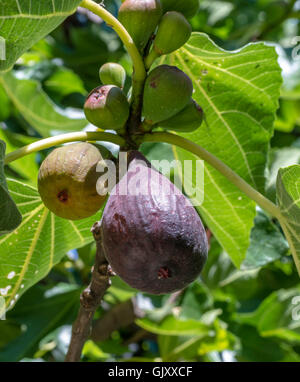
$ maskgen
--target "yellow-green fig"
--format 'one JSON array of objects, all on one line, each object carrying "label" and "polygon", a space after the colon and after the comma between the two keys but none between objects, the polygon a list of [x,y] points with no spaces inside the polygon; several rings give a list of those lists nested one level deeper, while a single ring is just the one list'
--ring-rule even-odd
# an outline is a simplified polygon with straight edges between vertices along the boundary
[{"label": "yellow-green fig", "polygon": [[184,108],[188,103],[192,95],[193,89],[193,85],[191,79],[183,72],[175,66],[162,65],[153,69],[149,74],[146,80],[145,84],[143,102],[143,115],[147,123],[154,124],[172,117]]},{"label": "yellow-green fig", "polygon": [[163,128],[167,130],[171,130],[183,132],[191,132],[197,129],[201,125],[203,118],[203,111],[201,107],[197,103],[197,102],[191,99],[185,108],[181,111],[169,119],[159,123],[159,127]]},{"label": "yellow-green fig", "polygon": [[105,85],[96,88],[88,95],[84,107],[85,116],[89,122],[104,130],[110,129],[111,130],[119,130],[123,128],[129,116],[129,104],[127,98],[119,87],[112,85]]},{"label": "yellow-green fig", "polygon": [[195,16],[199,10],[199,0],[161,0],[161,3],[163,8],[163,12],[174,11],[180,12],[187,18],[191,18]]},{"label": "yellow-green fig", "polygon": [[169,11],[162,18],[160,23],[158,29],[153,45],[154,50],[158,56],[168,54],[178,49],[186,43],[191,35],[192,31],[191,25],[181,13],[173,11]]},{"label": "yellow-green fig", "polygon": [[140,52],[144,52],[143,51],[156,28],[159,22],[162,15],[162,9],[161,5],[160,0],[125,0],[121,6],[119,10],[118,19],[122,23],[129,33]]},{"label": "yellow-green fig", "polygon": [[99,162],[103,162],[103,166],[105,166],[104,160],[98,148],[91,144],[83,142],[63,146],[52,151],[41,164],[38,176],[38,190],[45,205],[51,212],[60,217],[71,220],[77,220],[89,217],[95,214],[101,208],[105,201],[106,197],[106,185],[97,180],[102,175],[101,172],[97,172],[97,166]]},{"label": "yellow-green fig", "polygon": [[99,71],[99,76],[101,81],[103,85],[114,85],[118,87],[123,88],[125,83],[126,77],[126,73],[124,68],[119,64],[109,62],[111,63],[106,63],[102,65]]}]

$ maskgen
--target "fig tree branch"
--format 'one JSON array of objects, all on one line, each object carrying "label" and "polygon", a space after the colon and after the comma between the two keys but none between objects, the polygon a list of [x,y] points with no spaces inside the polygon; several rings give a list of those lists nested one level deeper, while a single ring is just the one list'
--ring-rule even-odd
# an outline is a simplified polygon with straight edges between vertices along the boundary
[{"label": "fig tree branch", "polygon": [[224,163],[212,154],[200,146],[184,138],[174,134],[168,133],[160,133],[155,133],[143,135],[142,142],[165,142],[182,148],[190,152],[209,163],[213,167],[223,175],[258,205],[272,216],[277,218],[282,228],[289,243],[295,264],[299,275],[300,275],[300,264],[295,250],[293,249],[294,245],[288,230],[287,227],[287,223],[278,206],[276,205],[257,191]]},{"label": "fig tree branch", "polygon": [[229,167],[219,159],[209,152],[200,146],[180,136],[170,133],[158,133],[146,134],[142,139],[143,142],[165,142],[182,148],[192,153],[207,162],[223,175],[251,199],[255,201],[257,204],[271,215],[279,219],[283,217],[278,207],[272,202],[257,191],[237,174]]},{"label": "fig tree branch", "polygon": [[8,164],[15,160],[19,159],[26,155],[48,148],[66,143],[80,141],[104,141],[114,143],[122,147],[126,143],[124,139],[116,134],[100,132],[75,132],[73,133],[64,134],[48,138],[43,139],[25,146],[19,149],[7,154],[5,158],[5,164]]},{"label": "fig tree branch", "polygon": [[82,350],[85,342],[89,337],[91,330],[91,326],[94,314],[100,303],[106,291],[110,284],[110,276],[108,264],[103,253],[101,240],[100,237],[100,222],[96,222],[92,228],[92,232],[97,245],[96,258],[92,273],[92,277],[90,285],[81,293],[79,313],[76,320],[73,325],[70,345],[65,360],[67,362],[79,362],[81,357]]}]

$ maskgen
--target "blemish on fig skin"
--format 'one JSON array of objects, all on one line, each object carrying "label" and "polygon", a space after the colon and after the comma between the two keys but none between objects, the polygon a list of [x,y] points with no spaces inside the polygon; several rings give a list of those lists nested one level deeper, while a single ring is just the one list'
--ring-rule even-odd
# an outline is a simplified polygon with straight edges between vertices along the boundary
[{"label": "blemish on fig skin", "polygon": [[171,278],[171,274],[169,268],[165,267],[161,267],[158,272],[158,279],[166,279]]},{"label": "blemish on fig skin", "polygon": [[150,83],[150,87],[155,88],[157,87],[157,83],[155,81],[151,81]]},{"label": "blemish on fig skin", "polygon": [[68,192],[67,190],[63,190],[59,192],[57,196],[57,198],[58,198],[60,202],[65,203],[67,202],[69,198],[68,196]]}]

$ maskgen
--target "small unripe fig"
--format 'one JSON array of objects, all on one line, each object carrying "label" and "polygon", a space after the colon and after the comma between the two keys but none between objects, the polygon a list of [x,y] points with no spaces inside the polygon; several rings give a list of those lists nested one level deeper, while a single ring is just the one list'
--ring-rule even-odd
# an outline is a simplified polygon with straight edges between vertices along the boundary
[{"label": "small unripe fig", "polygon": [[190,201],[164,176],[149,166],[151,166],[140,153],[133,152],[133,157],[130,163],[127,173],[113,189],[103,213],[101,231],[101,237],[104,253],[114,272],[132,287],[153,294],[161,294],[170,293],[184,288],[198,277],[206,261],[208,248],[206,234],[200,218]]},{"label": "small unripe fig", "polygon": [[104,86],[105,85],[114,85],[120,88],[123,88],[125,83],[126,78],[126,74],[125,70],[120,64],[114,63],[104,63],[106,64],[102,65],[99,71],[99,75],[100,79]]},{"label": "small unripe fig", "polygon": [[161,5],[160,0],[125,0],[121,6],[119,10],[118,18],[127,30],[141,53],[144,49],[155,30],[157,26],[162,15],[162,9]]},{"label": "small unripe fig", "polygon": [[193,85],[191,79],[183,72],[174,66],[162,65],[153,69],[148,76],[145,83],[143,103],[143,114],[147,122],[153,124],[167,119],[175,115],[185,107],[191,98],[193,90]]},{"label": "small unripe fig", "polygon": [[112,85],[105,85],[96,88],[88,95],[84,107],[85,116],[89,122],[102,129],[118,130],[123,128],[129,116],[129,104],[125,95],[119,87]]},{"label": "small unripe fig", "polygon": [[169,119],[159,123],[159,127],[169,130],[184,132],[191,132],[197,129],[201,125],[203,118],[203,111],[201,107],[192,99],[191,99],[185,108],[181,111]]},{"label": "small unripe fig", "polygon": [[160,23],[158,29],[156,36],[154,40],[153,47],[157,55],[163,55],[168,54],[178,49],[185,44],[191,35],[192,29],[190,24],[182,14],[174,11],[166,13],[162,18]]},{"label": "small unripe fig", "polygon": [[[104,161],[100,152],[94,145],[85,142],[67,145],[53,150],[42,163],[38,175],[38,190],[45,205],[51,212],[60,217],[71,220],[77,220],[89,217],[95,214],[102,206],[106,198],[104,183],[102,188],[97,181],[102,174],[96,171],[97,164],[101,161]],[[97,188],[100,193],[97,192]]]},{"label": "small unripe fig", "polygon": [[191,18],[195,16],[199,10],[199,0],[161,0],[161,3],[163,8],[163,12],[174,11],[180,12],[187,18]]}]

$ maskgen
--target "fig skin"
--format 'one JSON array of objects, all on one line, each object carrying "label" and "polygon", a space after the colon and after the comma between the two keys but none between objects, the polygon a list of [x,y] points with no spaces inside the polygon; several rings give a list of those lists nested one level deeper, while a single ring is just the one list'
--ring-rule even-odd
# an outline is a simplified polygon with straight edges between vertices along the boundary
[{"label": "fig skin", "polygon": [[203,111],[201,107],[197,103],[197,102],[191,99],[188,104],[184,109],[174,116],[167,120],[163,121],[159,123],[159,127],[169,130],[184,132],[191,132],[199,128],[202,123],[203,119]]},{"label": "fig skin", "polygon": [[95,214],[103,205],[106,199],[106,195],[98,195],[96,185],[100,187],[98,179],[102,174],[96,171],[97,164],[103,160],[101,153],[94,145],[84,142],[67,145],[60,147],[52,151],[41,164],[38,176],[38,190],[42,200],[46,207],[57,216],[70,220],[77,220],[86,218]]},{"label": "fig skin", "polygon": [[101,81],[103,85],[114,85],[120,88],[123,88],[125,83],[126,78],[126,74],[125,70],[120,64],[114,63],[104,63],[106,64],[102,65],[99,71],[99,76]]},{"label": "fig skin", "polygon": [[199,9],[199,0],[161,0],[161,3],[163,8],[163,12],[174,11],[180,12],[188,19],[193,17],[198,13]]},{"label": "fig skin", "polygon": [[148,124],[154,124],[170,118],[179,112],[188,104],[193,92],[193,85],[191,79],[183,72],[174,66],[162,65],[153,69],[149,74],[146,80],[145,85],[143,99],[143,114]]},{"label": "fig skin", "polygon": [[157,33],[153,44],[153,48],[157,56],[163,55],[171,53],[175,51],[181,47],[187,42],[190,37],[192,32],[192,28],[190,24],[182,14],[174,11],[170,11],[163,16],[159,25]]},{"label": "fig skin", "polygon": [[118,19],[124,26],[132,38],[138,49],[142,53],[148,42],[155,30],[162,16],[162,8],[160,0],[125,0],[122,4],[119,10]]},{"label": "fig skin", "polygon": [[[162,294],[171,293],[184,288],[198,277],[206,261],[208,248],[206,233],[199,216],[189,200],[165,177],[150,167],[147,161],[142,167],[140,160],[146,161],[141,153],[133,152],[133,158],[130,163],[127,173],[115,187],[112,191],[105,208],[102,219],[101,236],[104,253],[114,272],[128,284],[132,287],[151,294]],[[136,193],[125,196],[126,186],[135,180],[137,173],[139,181],[132,186]]]},{"label": "fig skin", "polygon": [[127,98],[119,87],[112,85],[103,85],[105,86],[100,86],[92,90],[92,91],[88,96],[85,103],[84,108],[85,115],[88,121],[98,127],[104,130],[108,129],[111,130],[121,130],[124,126],[129,116],[129,104]]}]

